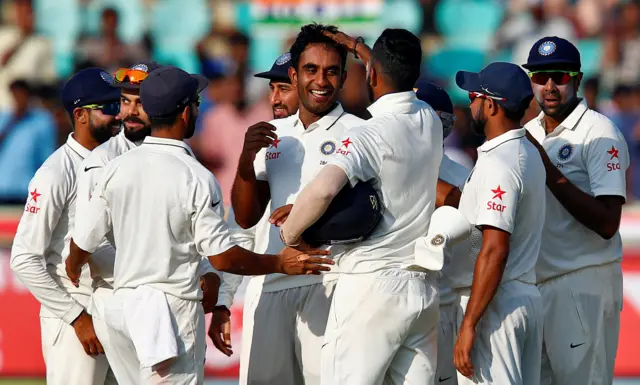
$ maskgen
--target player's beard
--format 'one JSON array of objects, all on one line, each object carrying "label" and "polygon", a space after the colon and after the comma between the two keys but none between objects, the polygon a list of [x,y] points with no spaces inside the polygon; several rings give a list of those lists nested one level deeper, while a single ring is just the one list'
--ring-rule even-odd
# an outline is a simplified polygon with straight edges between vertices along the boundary
[{"label": "player's beard", "polygon": [[471,127],[475,134],[482,136],[485,136],[485,132],[484,130],[487,123],[486,117],[484,115],[484,100],[482,100],[481,105],[476,114],[472,118]]},{"label": "player's beard", "polygon": [[190,109],[189,117],[189,121],[186,128],[184,138],[187,139],[192,138],[195,133],[197,117],[195,115],[194,117],[193,109]]},{"label": "player's beard", "polygon": [[[138,142],[142,141],[146,137],[150,135],[151,131],[151,126],[147,124],[139,118],[133,117],[128,117],[124,119],[123,123],[124,134],[126,138],[132,142]],[[126,124],[127,122],[136,123],[142,124],[144,126],[140,129],[136,130],[132,129],[128,129]]]},{"label": "player's beard", "polygon": [[97,142],[101,144],[107,141],[112,137],[117,134],[118,130],[114,127],[119,127],[121,123],[120,119],[111,122],[107,124],[100,125],[95,123],[92,118],[89,121],[89,129],[92,136]]}]

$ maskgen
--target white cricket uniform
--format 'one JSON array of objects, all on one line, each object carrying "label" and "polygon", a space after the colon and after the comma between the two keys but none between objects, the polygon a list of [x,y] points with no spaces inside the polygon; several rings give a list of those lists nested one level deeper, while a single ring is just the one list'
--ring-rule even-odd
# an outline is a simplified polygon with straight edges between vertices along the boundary
[{"label": "white cricket uniform", "polygon": [[[109,236],[116,247],[113,281],[114,294],[104,300],[106,320],[111,344],[122,354],[129,357],[136,353],[138,360],[127,360],[129,371],[139,370],[139,383],[157,383],[161,380],[184,384],[202,384],[204,375],[205,345],[204,311],[200,303],[202,297],[198,273],[203,256],[217,255],[233,247],[223,213],[220,188],[214,176],[194,158],[188,146],[181,141],[151,137],[146,137],[142,145],[112,160],[105,168],[92,194],[87,214],[80,217],[73,238],[80,248],[92,252]],[[160,375],[152,366],[170,358],[174,359],[166,372]]]},{"label": "white cricket uniform", "polygon": [[[460,202],[459,209],[475,227],[490,226],[510,233],[508,258],[500,285],[476,327],[476,335],[471,355],[476,374],[474,379],[467,378],[458,373],[458,383],[463,384],[490,384],[537,385],[539,380],[542,339],[543,311],[541,296],[535,285],[535,265],[540,247],[545,205],[544,187],[546,175],[542,161],[536,149],[526,138],[524,129],[516,129],[503,134],[484,143],[478,150],[478,160],[465,185]],[[451,280],[457,289],[459,309],[458,327],[462,321],[469,299],[477,253],[472,257],[463,253],[455,253],[452,265],[456,265],[455,272],[463,273]]]},{"label": "white cricket uniform", "polygon": [[[261,293],[246,301],[244,311],[253,315],[253,332],[251,338],[243,339],[243,345],[250,345],[250,349],[243,349],[241,361],[241,385],[273,384],[292,385],[303,383],[307,385],[320,384],[320,355],[330,302],[338,275],[334,268],[332,273],[315,276],[288,276],[280,274],[265,275]],[[339,103],[332,111],[305,129],[297,114],[269,122],[276,127],[277,141],[271,146],[258,152],[254,166],[257,180],[269,182],[271,197],[270,205],[272,210],[288,204],[293,204],[297,196],[327,162],[333,153],[340,150],[340,139],[348,128],[361,124],[363,120],[344,111]],[[267,253],[278,253],[284,246],[279,235],[279,228],[268,223],[268,238]],[[339,255],[338,248],[332,247],[332,257]]]},{"label": "white cricket uniform", "polygon": [[364,241],[347,247],[337,263],[340,274],[332,302],[322,352],[322,385],[367,385],[389,383],[432,384],[435,376],[439,311],[438,306],[438,272],[410,271],[405,268],[414,262],[414,246],[417,239],[426,235],[431,215],[435,208],[437,172],[443,153],[442,123],[432,107],[417,99],[414,91],[384,95],[368,108],[373,117],[362,125],[348,131],[339,149],[329,163],[343,169],[352,186],[360,182],[371,181],[380,192],[385,209],[382,219],[372,235]]},{"label": "white cricket uniform", "polygon": [[[543,297],[545,312],[542,384],[572,385],[611,384],[613,377],[623,299],[621,262],[622,256],[622,243],[619,231],[609,240],[604,239],[577,221],[547,189],[546,218],[539,258],[536,268],[538,287]],[[552,161],[567,179],[584,192],[593,196],[619,196],[626,199],[626,186],[625,173],[629,165],[629,153],[623,136],[609,119],[595,111],[589,109],[583,100],[568,117],[550,134],[545,136],[541,114],[524,127],[542,144]]]},{"label": "white cricket uniform", "polygon": [[76,171],[80,163],[90,152],[69,135],[67,142],[52,154],[35,174],[29,185],[30,196],[27,202],[14,239],[11,254],[11,268],[41,304],[40,312],[43,354],[47,369],[46,378],[47,384],[98,385],[106,382],[115,382],[111,375],[107,376],[109,365],[105,356],[92,357],[86,354],[71,324],[89,304],[91,292],[91,280],[88,267],[83,270],[80,287],[76,288],[67,277],[64,260],[69,253],[69,241],[74,227],[76,191]]},{"label": "white cricket uniform", "polygon": [[[457,329],[456,294],[452,289],[449,275],[453,251],[451,247],[448,247],[444,250],[445,258],[439,285],[440,315],[440,325],[438,339],[437,366],[434,384],[453,385],[457,384],[457,380],[456,369],[453,360],[453,350],[456,337],[455,332]],[[440,179],[462,190],[471,170],[451,159],[444,153],[439,170],[439,179]]]},{"label": "white cricket uniform", "polygon": [[[139,370],[131,371],[128,361],[137,359],[134,354],[131,358],[122,353],[118,354],[118,349],[112,346],[109,334],[105,311],[105,302],[113,293],[113,271],[115,260],[115,246],[106,238],[97,251],[92,254],[89,264],[93,283],[93,291],[89,306],[97,336],[102,344],[111,367],[116,377],[122,384],[138,382],[139,376]],[[82,161],[78,170],[77,187],[76,211],[82,215],[88,211],[92,191],[100,178],[107,164],[117,157],[137,147],[141,142],[135,143],[127,139],[122,129],[119,134],[96,148]],[[202,258],[198,276],[214,271],[207,258]]]}]

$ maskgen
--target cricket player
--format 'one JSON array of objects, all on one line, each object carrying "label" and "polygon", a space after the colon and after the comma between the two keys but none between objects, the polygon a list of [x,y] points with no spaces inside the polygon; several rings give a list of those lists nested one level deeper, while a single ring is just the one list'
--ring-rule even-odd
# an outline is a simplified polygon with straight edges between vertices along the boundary
[{"label": "cricket player", "polygon": [[539,384],[543,314],[541,297],[535,285],[535,265],[540,247],[544,215],[545,196],[544,191],[545,170],[536,148],[526,139],[526,131],[519,124],[534,96],[526,73],[515,64],[498,62],[490,64],[478,73],[459,71],[456,76],[456,83],[460,88],[469,92],[473,128],[478,133],[484,133],[488,140],[478,149],[478,159],[462,191],[459,209],[482,235],[479,252],[470,255],[454,251],[449,275],[452,286],[456,289],[459,315],[457,339],[454,349],[454,362],[458,372],[458,384]]},{"label": "cricket player", "polygon": [[128,346],[116,345],[123,349],[116,353],[128,356],[126,363],[140,371],[139,383],[203,384],[205,347],[204,312],[200,302],[202,294],[197,273],[202,256],[207,256],[216,270],[243,275],[251,275],[278,272],[289,274],[318,274],[329,269],[325,264],[332,264],[331,259],[312,257],[329,253],[323,250],[300,252],[287,248],[277,255],[258,255],[234,245],[229,238],[228,228],[224,221],[220,187],[214,177],[196,160],[183,139],[193,136],[198,110],[198,93],[207,86],[206,79],[198,75],[190,75],[176,67],[163,67],[151,72],[141,85],[140,94],[143,106],[151,121],[152,131],[141,146],[126,153],[111,161],[106,167],[92,194],[87,215],[82,216],[75,233],[65,268],[72,282],[77,281],[82,267],[107,234],[111,232],[116,248],[114,272],[114,294],[105,300],[106,321],[111,332],[129,340]]},{"label": "cricket player", "polygon": [[422,53],[419,39],[405,29],[386,29],[376,41],[371,51],[360,38],[354,39],[343,34],[330,34],[360,58],[368,57],[367,74],[369,95],[374,102],[368,109],[372,115],[371,119],[345,133],[341,148],[299,195],[288,218],[282,227],[281,235],[286,245],[297,245],[303,232],[321,216],[344,186],[371,181],[380,191],[385,210],[382,220],[369,239],[348,248],[338,260],[340,274],[332,302],[322,350],[322,385],[365,385],[387,383],[433,384],[435,375],[438,328],[438,271],[413,271],[405,268],[413,264],[415,241],[426,234],[434,208],[438,173],[443,151],[442,124],[432,107],[417,98],[413,88],[419,76]]},{"label": "cricket player", "polygon": [[[292,66],[289,70],[289,76],[300,100],[298,113],[287,118],[254,125],[248,129],[232,194],[232,203],[237,223],[244,228],[253,227],[262,216],[268,203],[276,213],[269,230],[268,252],[275,252],[283,247],[277,226],[282,223],[297,195],[336,152],[346,151],[350,143],[339,140],[349,127],[361,124],[362,120],[345,112],[337,100],[347,75],[345,67],[347,51],[322,33],[326,31],[336,31],[336,27],[313,24],[303,26],[290,50]],[[265,276],[262,292],[248,303],[244,310],[254,314],[253,332],[249,350],[243,350],[242,355],[247,354],[249,358],[241,358],[241,362],[249,362],[241,367],[241,384],[303,384],[312,385],[320,383],[320,355],[325,327],[337,274],[326,274],[316,277],[287,277],[280,275]],[[338,256],[333,248],[333,257]]]},{"label": "cricket player", "polygon": [[69,252],[69,240],[75,224],[76,172],[81,162],[96,147],[118,132],[121,123],[116,117],[119,111],[119,90],[111,86],[112,76],[100,68],[89,68],[76,73],[64,86],[61,96],[62,101],[73,122],[73,133],[69,135],[67,142],[51,155],[33,177],[29,186],[30,197],[27,202],[14,239],[11,254],[11,269],[42,305],[40,314],[43,354],[46,366],[46,383],[54,385],[98,385],[115,382],[101,344],[96,335],[88,308],[92,291],[89,269],[85,269],[79,286],[75,287],[64,273],[64,260]]},{"label": "cricket player", "polygon": [[[456,369],[453,362],[453,350],[455,339],[455,331],[457,327],[457,316],[455,303],[456,295],[452,289],[449,278],[449,273],[452,257],[452,246],[444,248],[444,263],[439,283],[440,317],[440,325],[438,337],[437,366],[434,384],[457,385]],[[429,82],[418,81],[416,93],[417,98],[429,104],[436,112],[442,121],[443,129],[443,138],[447,137],[452,131],[455,120],[452,101],[445,90]],[[462,188],[470,172],[467,168],[452,160],[444,152],[439,171],[439,182],[444,181],[453,187]],[[440,205],[436,200],[436,207],[444,206],[444,201]]]},{"label": "cricket player", "polygon": [[[150,72],[160,67],[156,62],[141,62],[129,68],[122,68],[115,72],[113,86],[121,89],[120,108],[120,117],[123,122],[123,128],[120,133],[95,149],[81,163],[78,172],[76,210],[81,215],[88,212],[91,193],[107,164],[116,157],[140,145],[146,136],[150,134],[151,127],[149,118],[142,107],[139,92],[140,84]],[[105,299],[113,294],[113,270],[115,258],[115,248],[109,240],[105,239],[97,252],[94,252],[89,264],[93,281],[93,290],[90,306],[96,333],[103,347],[111,368],[121,384],[138,382],[139,370],[127,372],[128,365],[122,362],[128,358],[120,354],[113,354],[119,350],[111,346],[104,307]],[[213,311],[218,292],[203,290],[209,287],[215,287],[218,278],[208,260],[203,257],[198,274],[204,280],[209,280],[208,284],[202,281],[203,293],[203,305],[206,313]]]},{"label": "cricket player", "polygon": [[[274,119],[282,119],[297,113],[299,103],[297,93],[293,87],[288,73],[291,66],[291,54],[287,52],[278,57],[269,71],[258,73],[253,76],[260,78],[268,79],[270,90],[270,102],[273,112]],[[230,332],[231,328],[230,310],[233,299],[244,277],[224,273],[217,304],[213,312],[212,322],[219,332],[212,335],[214,346],[225,355],[229,356],[233,355]],[[264,215],[254,227],[247,229],[243,229],[236,223],[233,208],[229,210],[228,220],[232,240],[240,246],[258,253],[265,252],[268,244],[269,218],[271,214],[270,205],[267,205]],[[253,333],[253,315],[245,308],[243,312],[242,329],[243,334],[241,351],[246,351],[250,350],[251,333]],[[253,297],[253,293],[260,293],[263,277],[251,280],[245,292],[244,303],[250,303]],[[245,367],[249,363],[240,361],[241,367]],[[246,381],[241,371],[241,382]],[[249,358],[247,353],[240,358]]]},{"label": "cricket player", "polygon": [[543,298],[545,318],[541,384],[574,385],[611,384],[613,379],[623,298],[621,269],[622,245],[619,229],[622,207],[626,199],[626,185],[625,174],[629,165],[629,155],[626,142],[619,130],[607,117],[587,107],[586,101],[577,96],[582,77],[580,54],[573,44],[559,37],[544,37],[532,47],[525,67],[529,72],[534,93],[542,112],[525,126],[540,151],[546,171],[546,218],[536,272],[538,285]]}]

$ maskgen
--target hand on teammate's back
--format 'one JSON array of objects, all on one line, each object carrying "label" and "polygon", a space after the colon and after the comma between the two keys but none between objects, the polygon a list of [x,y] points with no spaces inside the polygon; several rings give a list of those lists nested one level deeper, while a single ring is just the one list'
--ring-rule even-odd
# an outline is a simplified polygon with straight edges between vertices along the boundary
[{"label": "hand on teammate's back", "polygon": [[270,223],[278,227],[282,226],[285,222],[289,215],[294,205],[290,204],[280,207],[273,211],[269,219]]},{"label": "hand on teammate's back", "polygon": [[256,154],[263,148],[269,147],[277,138],[275,131],[277,129],[269,123],[265,122],[260,122],[253,125],[248,128],[246,133],[242,152],[241,156],[247,161],[251,161],[255,160]]},{"label": "hand on teammate's back", "polygon": [[218,293],[220,285],[220,279],[218,275],[214,273],[208,273],[200,277],[200,285],[203,292],[202,305],[206,313],[212,312],[218,300]]},{"label": "hand on teammate's back", "polygon": [[331,253],[327,250],[313,249],[307,249],[304,251],[289,247],[285,247],[278,255],[280,262],[280,267],[279,272],[290,275],[319,275],[323,271],[330,271],[330,267],[325,265],[332,265],[335,263],[331,259],[320,257],[314,257],[317,255],[328,255]]},{"label": "hand on teammate's back", "polygon": [[74,329],[78,338],[80,341],[87,355],[93,356],[97,356],[100,354],[104,354],[104,350],[96,334],[93,326],[92,317],[83,310],[82,313],[75,319],[71,325]]}]

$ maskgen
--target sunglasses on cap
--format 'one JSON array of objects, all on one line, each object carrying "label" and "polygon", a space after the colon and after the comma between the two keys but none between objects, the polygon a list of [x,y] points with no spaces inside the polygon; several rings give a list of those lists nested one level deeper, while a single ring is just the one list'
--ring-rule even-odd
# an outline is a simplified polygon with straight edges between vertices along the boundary
[{"label": "sunglasses on cap", "polygon": [[570,82],[571,79],[581,73],[580,72],[574,71],[552,70],[542,70],[540,71],[533,71],[528,73],[529,77],[530,77],[532,82],[539,85],[546,85],[550,78],[556,85],[565,85]]},{"label": "sunglasses on cap", "polygon": [[86,108],[94,110],[101,110],[105,115],[116,116],[120,111],[120,103],[118,100],[117,102],[113,102],[102,104],[91,104],[82,106],[81,108]]},{"label": "sunglasses on cap", "polygon": [[122,83],[127,81],[132,84],[139,84],[148,76],[147,72],[141,70],[125,68],[121,68],[116,71],[114,75],[115,81],[119,83]]},{"label": "sunglasses on cap", "polygon": [[495,96],[488,95],[478,92],[469,92],[469,98],[470,102],[473,102],[476,98],[485,99],[491,99],[500,101],[504,101],[507,99],[506,98]]}]

